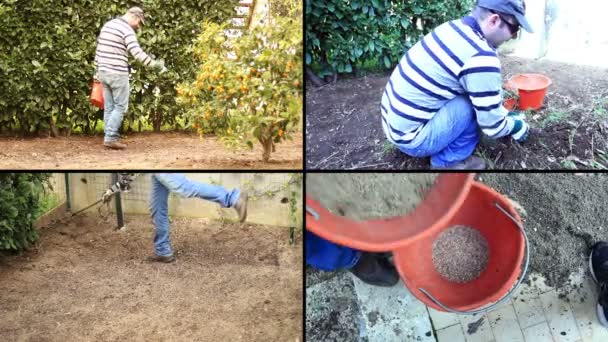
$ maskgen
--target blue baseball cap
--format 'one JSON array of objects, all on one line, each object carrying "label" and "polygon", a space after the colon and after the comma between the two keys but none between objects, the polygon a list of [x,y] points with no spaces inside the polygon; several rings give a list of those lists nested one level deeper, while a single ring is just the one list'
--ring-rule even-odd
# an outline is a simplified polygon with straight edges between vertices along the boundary
[{"label": "blue baseball cap", "polygon": [[513,15],[516,19],[521,27],[528,32],[533,33],[533,31],[525,16],[525,4],[523,0],[478,0],[477,6],[487,9],[492,10],[506,14]]}]

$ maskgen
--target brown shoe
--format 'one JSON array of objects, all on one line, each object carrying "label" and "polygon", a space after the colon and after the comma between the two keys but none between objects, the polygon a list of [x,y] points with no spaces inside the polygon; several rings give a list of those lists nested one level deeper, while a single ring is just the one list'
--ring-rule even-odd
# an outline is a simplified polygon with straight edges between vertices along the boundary
[{"label": "brown shoe", "polygon": [[247,193],[243,192],[240,196],[235,205],[234,208],[236,210],[239,217],[239,221],[243,223],[246,219],[247,215],[247,209],[248,197]]},{"label": "brown shoe", "polygon": [[119,150],[124,149],[128,146],[117,141],[113,141],[111,142],[104,142],[104,144],[103,145],[108,148],[113,149]]},{"label": "brown shoe", "polygon": [[451,164],[443,167],[439,167],[431,166],[431,169],[440,170],[440,169],[453,170],[485,170],[486,165],[483,159],[479,157],[475,156],[470,156],[470,157],[462,161]]},{"label": "brown shoe", "polygon": [[156,255],[148,258],[148,261],[152,262],[171,263],[176,261],[176,259],[174,255],[164,256],[160,256]]}]

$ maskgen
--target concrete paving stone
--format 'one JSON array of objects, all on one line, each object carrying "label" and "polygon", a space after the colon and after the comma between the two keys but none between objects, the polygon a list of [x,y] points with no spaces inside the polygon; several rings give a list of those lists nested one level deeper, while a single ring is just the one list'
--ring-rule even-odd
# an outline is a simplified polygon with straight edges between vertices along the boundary
[{"label": "concrete paving stone", "polygon": [[499,309],[491,311],[487,315],[490,321],[491,328],[497,342],[524,342],[524,337],[518,322],[513,305],[502,305]]},{"label": "concrete paving stone", "polygon": [[524,329],[523,330],[524,337],[526,342],[554,342],[547,322],[542,322],[542,323],[531,326]]},{"label": "concrete paving stone", "polygon": [[512,298],[512,302],[521,328],[524,329],[542,322],[546,320],[543,312],[542,305],[538,296],[537,288],[526,284],[521,284],[519,289],[517,289]]},{"label": "concrete paving stone", "polygon": [[363,322],[361,332],[369,341],[400,341],[417,341],[434,342],[435,338],[432,333],[432,326],[425,305],[414,297],[401,282],[397,285],[392,287],[383,287],[371,286],[352,276],[360,305]]},{"label": "concrete paving stone", "polygon": [[603,342],[608,341],[608,329],[600,325],[597,316],[596,308],[597,304],[597,286],[593,279],[586,275],[581,285],[568,294],[568,299],[583,342]]},{"label": "concrete paving stone", "polygon": [[[464,333],[465,338],[467,342],[485,342],[489,341],[494,340],[494,337],[490,325],[488,317],[484,314],[480,314],[470,315],[459,315],[459,319]],[[476,323],[483,318],[482,324],[478,325],[477,330],[469,332],[469,324]]]},{"label": "concrete paving stone", "polygon": [[462,328],[460,324],[456,324],[443,329],[437,330],[437,342],[466,342]]},{"label": "concrete paving stone", "polygon": [[540,298],[543,308],[553,339],[557,342],[573,342],[581,339],[581,337],[572,311],[565,298],[563,299],[559,297],[558,293],[554,290],[541,294]]},{"label": "concrete paving stone", "polygon": [[440,311],[434,309],[429,307],[428,310],[430,316],[433,323],[434,329],[438,330],[457,324],[460,322],[458,315],[456,314]]},{"label": "concrete paving stone", "polygon": [[306,341],[331,341],[335,342],[350,341],[357,341],[359,338],[359,322],[361,319],[359,306],[351,277],[348,273],[340,272],[335,276],[328,279],[306,289]]}]

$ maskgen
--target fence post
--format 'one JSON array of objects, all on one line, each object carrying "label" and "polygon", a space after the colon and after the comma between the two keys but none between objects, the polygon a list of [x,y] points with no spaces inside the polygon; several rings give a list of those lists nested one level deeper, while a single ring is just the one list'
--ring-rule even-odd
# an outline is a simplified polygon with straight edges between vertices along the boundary
[{"label": "fence post", "polygon": [[[117,221],[118,225],[117,229],[121,229],[124,227],[123,214],[121,197],[121,193],[120,191],[116,193],[115,197],[115,201],[117,217]],[[112,173],[112,185],[117,183],[118,181],[118,176],[116,173]]]}]

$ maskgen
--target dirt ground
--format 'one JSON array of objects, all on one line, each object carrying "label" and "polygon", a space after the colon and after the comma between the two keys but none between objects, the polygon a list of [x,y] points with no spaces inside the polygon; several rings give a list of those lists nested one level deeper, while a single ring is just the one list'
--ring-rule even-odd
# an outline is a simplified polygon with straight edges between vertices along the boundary
[{"label": "dirt ground", "polygon": [[[531,136],[527,143],[520,145],[507,138],[497,140],[483,139],[475,153],[486,160],[490,168],[501,169],[602,169],[608,166],[608,70],[547,61],[535,61],[512,57],[501,57],[504,79],[521,72],[535,72],[544,74],[552,79],[544,105],[539,111],[526,113],[530,126],[541,130],[539,134]],[[308,87],[306,97],[306,151],[306,168],[313,169],[424,169],[429,167],[428,158],[411,158],[394,148],[386,139],[381,127],[379,103],[390,73],[343,80],[318,88]]]},{"label": "dirt ground", "polygon": [[568,284],[568,277],[582,266],[586,270],[590,247],[599,240],[608,240],[608,212],[604,206],[607,202],[608,174],[600,173],[484,173],[477,176],[484,183],[489,185],[520,204],[526,212],[522,217],[531,245],[530,270],[541,273],[546,279],[547,285],[562,288]]},{"label": "dirt ground", "polygon": [[205,219],[174,219],[172,223],[172,243],[177,255],[177,262],[172,264],[150,263],[145,258],[153,253],[153,226],[148,216],[127,215],[125,231],[112,230],[113,224],[92,216],[77,216],[67,223],[58,223],[42,230],[38,245],[21,256],[0,256],[0,316],[0,335],[4,341],[168,341],[172,340],[203,341],[302,341],[302,241],[300,235],[295,245],[289,245],[289,229],[258,225],[213,222]]},{"label": "dirt ground", "polygon": [[226,148],[218,138],[208,137],[201,139],[196,135],[180,133],[141,133],[128,136],[122,140],[128,145],[127,150],[117,151],[102,147],[103,138],[99,136],[77,136],[54,138],[16,138],[0,137],[0,169],[174,169],[302,169],[303,137],[301,133],[295,134],[293,141],[286,141],[276,146],[276,152],[271,154],[271,160],[267,163],[262,162],[262,148],[260,144],[255,144],[253,150],[244,149],[234,152]]}]

